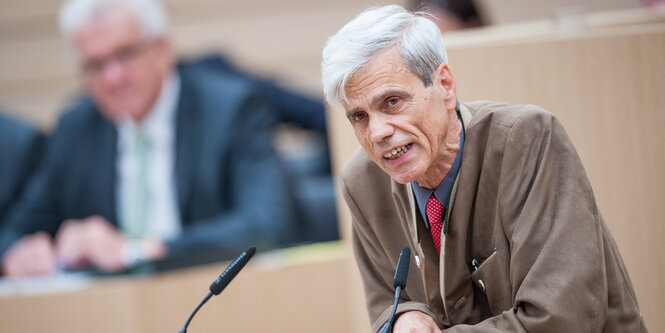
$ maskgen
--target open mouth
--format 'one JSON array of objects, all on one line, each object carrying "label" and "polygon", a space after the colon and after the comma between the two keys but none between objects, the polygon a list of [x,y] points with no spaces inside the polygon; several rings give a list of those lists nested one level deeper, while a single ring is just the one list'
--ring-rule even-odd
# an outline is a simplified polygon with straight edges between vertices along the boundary
[{"label": "open mouth", "polygon": [[395,148],[391,151],[385,154],[384,155],[383,157],[389,160],[394,160],[400,157],[406,153],[410,148],[412,144],[407,145]]}]

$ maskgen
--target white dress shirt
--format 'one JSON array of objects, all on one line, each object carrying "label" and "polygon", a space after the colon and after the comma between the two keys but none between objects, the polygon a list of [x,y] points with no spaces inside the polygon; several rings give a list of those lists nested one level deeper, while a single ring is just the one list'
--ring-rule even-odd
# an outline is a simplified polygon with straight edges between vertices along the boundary
[{"label": "white dress shirt", "polygon": [[140,175],[139,158],[135,146],[137,132],[141,131],[144,135],[148,146],[145,158],[148,166],[146,183],[149,200],[146,201],[143,237],[149,237],[164,240],[169,240],[179,235],[181,231],[181,226],[177,202],[175,170],[175,140],[176,112],[180,88],[180,80],[175,74],[164,80],[159,97],[141,124],[136,124],[130,119],[119,122],[116,126],[118,130],[118,151],[116,169],[117,174],[116,185],[117,216],[122,219],[126,210],[136,198],[132,185],[138,183]]}]

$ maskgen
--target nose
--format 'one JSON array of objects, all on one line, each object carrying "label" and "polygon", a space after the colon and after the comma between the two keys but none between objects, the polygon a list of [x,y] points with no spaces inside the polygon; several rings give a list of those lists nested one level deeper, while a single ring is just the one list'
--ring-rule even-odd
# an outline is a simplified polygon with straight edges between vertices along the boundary
[{"label": "nose", "polygon": [[101,70],[101,78],[103,82],[107,85],[115,85],[122,81],[123,71],[123,67],[120,62],[115,60],[111,60],[104,64]]},{"label": "nose", "polygon": [[387,138],[393,135],[394,131],[394,127],[390,123],[386,117],[382,115],[377,115],[370,118],[369,122],[370,140],[374,143],[378,143],[383,141]]}]

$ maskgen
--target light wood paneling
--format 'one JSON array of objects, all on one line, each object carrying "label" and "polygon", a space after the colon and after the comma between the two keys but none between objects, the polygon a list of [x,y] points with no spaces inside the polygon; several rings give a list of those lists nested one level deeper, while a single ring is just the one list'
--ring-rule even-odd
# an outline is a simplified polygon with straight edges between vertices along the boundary
[{"label": "light wood paneling", "polygon": [[[220,296],[213,297],[197,314],[187,331],[194,332],[326,332],[333,333],[353,331],[347,319],[348,306],[346,297],[349,284],[345,278],[348,260],[341,243],[328,246],[293,249],[256,256]],[[177,332],[206,293],[210,284],[226,267],[228,263],[218,263],[205,266],[146,277],[121,277],[93,282],[91,286],[75,291],[55,291],[33,295],[18,294],[0,297],[0,332],[99,332],[124,332],[129,333],[152,332]],[[41,280],[42,285],[49,284],[50,280]],[[312,254],[319,259],[311,259]]]},{"label": "light wood paneling", "polygon": [[479,10],[484,13],[489,21],[494,24],[501,24],[510,23],[527,20],[542,19],[547,19],[559,14],[563,11],[577,10],[581,13],[612,9],[622,9],[638,7],[641,5],[639,0],[587,0],[583,1],[575,0],[533,0],[529,1],[517,0],[504,0],[500,1],[484,0],[476,0],[475,3],[479,6]]}]

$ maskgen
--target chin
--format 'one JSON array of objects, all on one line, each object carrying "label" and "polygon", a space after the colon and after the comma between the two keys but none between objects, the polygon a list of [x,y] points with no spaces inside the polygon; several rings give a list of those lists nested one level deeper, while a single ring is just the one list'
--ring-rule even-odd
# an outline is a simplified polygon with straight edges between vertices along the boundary
[{"label": "chin", "polygon": [[402,184],[403,185],[410,183],[413,180],[406,180],[399,178],[391,177],[392,179],[398,183]]},{"label": "chin", "polygon": [[401,184],[406,184],[411,182],[415,180],[417,178],[409,173],[394,173],[386,172],[392,179]]}]

